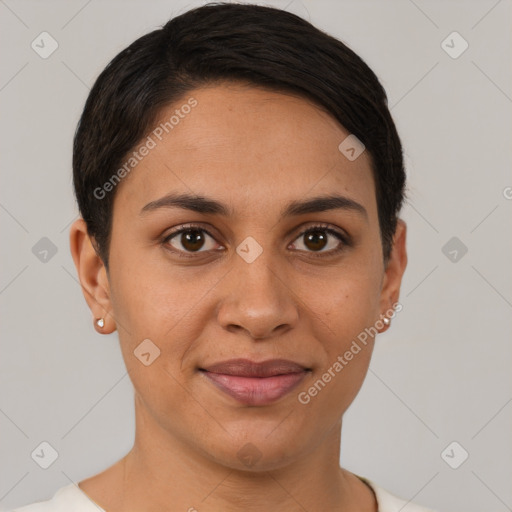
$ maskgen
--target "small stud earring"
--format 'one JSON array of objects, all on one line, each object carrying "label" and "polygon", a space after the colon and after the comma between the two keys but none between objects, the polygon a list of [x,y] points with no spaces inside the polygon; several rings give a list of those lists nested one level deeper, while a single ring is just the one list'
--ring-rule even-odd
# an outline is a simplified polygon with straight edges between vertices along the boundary
[{"label": "small stud earring", "polygon": [[96,322],[97,326],[101,328],[103,328],[105,324],[104,319],[105,318],[99,318]]},{"label": "small stud earring", "polygon": [[383,320],[384,324],[387,326],[389,326],[391,322],[391,321],[388,317],[384,317]]}]

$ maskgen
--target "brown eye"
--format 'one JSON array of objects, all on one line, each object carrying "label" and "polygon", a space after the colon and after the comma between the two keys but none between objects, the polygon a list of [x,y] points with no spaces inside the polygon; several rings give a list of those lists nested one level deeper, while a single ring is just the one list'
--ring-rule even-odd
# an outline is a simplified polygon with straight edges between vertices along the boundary
[{"label": "brown eye", "polygon": [[302,232],[296,240],[303,240],[300,244],[294,243],[294,248],[308,252],[315,256],[331,255],[342,251],[346,245],[350,245],[344,235],[335,230],[322,226],[315,226]]},{"label": "brown eye", "polygon": [[[163,241],[164,244],[168,244],[174,249],[179,252],[192,253],[197,252],[204,252],[213,249],[215,245],[213,237],[204,230],[205,229],[194,227],[183,228],[167,236]],[[210,246],[208,246],[208,237],[214,242],[210,242]],[[206,244],[206,249],[202,251],[205,246]]]},{"label": "brown eye", "polygon": [[308,231],[304,236],[305,245],[309,248],[315,251],[319,251],[323,249],[327,244],[327,240],[328,238],[325,233],[320,230]]},{"label": "brown eye", "polygon": [[186,250],[193,251],[198,251],[204,244],[204,237],[202,233],[198,230],[189,230],[189,231],[181,233],[179,240],[182,245]]}]

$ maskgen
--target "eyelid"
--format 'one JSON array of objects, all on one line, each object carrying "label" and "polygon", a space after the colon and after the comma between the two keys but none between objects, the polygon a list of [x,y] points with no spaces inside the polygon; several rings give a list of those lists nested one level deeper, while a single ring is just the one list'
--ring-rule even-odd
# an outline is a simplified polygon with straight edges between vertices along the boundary
[{"label": "eyelid", "polygon": [[[164,236],[161,242],[162,245],[166,246],[170,239],[184,232],[195,230],[200,231],[205,233],[213,239],[218,243],[215,236],[210,233],[203,225],[195,223],[188,223],[179,226],[174,230]],[[180,257],[189,258],[194,257],[198,254],[211,252],[209,250],[205,251],[189,252],[167,247],[168,250],[173,253],[178,255]]]},{"label": "eyelid", "polygon": [[[301,230],[295,236],[292,242],[307,233],[316,229],[325,231],[335,237],[342,243],[343,247],[336,249],[332,249],[328,251],[298,251],[305,252],[313,256],[319,256],[334,255],[339,253],[347,247],[352,245],[352,239],[345,231],[340,228],[335,227],[327,223],[315,223],[305,228],[297,228]],[[184,232],[192,230],[197,230],[205,233],[217,242],[215,237],[203,225],[195,223],[188,223],[179,226],[174,230],[163,237],[161,244],[166,245],[170,239]],[[168,250],[183,257],[194,257],[198,254],[212,252],[208,250],[204,251],[191,252],[183,251],[173,248]]]},{"label": "eyelid", "polygon": [[319,229],[324,230],[339,238],[346,243],[349,243],[350,237],[346,231],[329,223],[324,223],[320,222],[318,223],[314,223],[304,228],[299,228],[300,230],[296,236],[296,238],[310,231],[314,231],[315,229]]},{"label": "eyelid", "polygon": [[340,254],[353,245],[351,236],[346,231],[327,223],[316,223],[303,229],[295,236],[294,241],[298,238],[309,232],[317,230],[324,231],[338,239],[342,246],[326,251],[305,251],[299,250],[298,252],[304,252],[309,256],[323,258],[333,257]]}]

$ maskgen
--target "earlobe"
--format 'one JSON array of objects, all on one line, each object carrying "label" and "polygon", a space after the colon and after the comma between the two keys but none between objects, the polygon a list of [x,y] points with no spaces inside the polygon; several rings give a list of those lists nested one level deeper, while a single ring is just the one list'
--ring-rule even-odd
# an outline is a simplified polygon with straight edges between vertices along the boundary
[{"label": "earlobe", "polygon": [[104,334],[108,334],[115,331],[115,320],[112,315],[112,307],[110,297],[110,288],[107,274],[103,262],[97,253],[93,245],[93,241],[89,236],[85,222],[81,217],[72,224],[70,231],[70,249],[85,299],[93,315],[94,321],[94,325],[97,331]]}]

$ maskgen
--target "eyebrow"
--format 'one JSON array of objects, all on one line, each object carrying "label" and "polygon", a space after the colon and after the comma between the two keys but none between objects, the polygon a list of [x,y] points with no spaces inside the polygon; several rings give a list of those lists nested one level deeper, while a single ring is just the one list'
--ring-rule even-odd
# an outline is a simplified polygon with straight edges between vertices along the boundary
[{"label": "eyebrow", "polygon": [[[141,216],[147,213],[163,208],[180,208],[204,214],[214,214],[228,217],[233,215],[234,212],[226,205],[216,200],[199,195],[170,193],[162,198],[152,201],[144,206],[140,213]],[[359,203],[347,197],[339,195],[334,194],[330,195],[315,197],[300,201],[296,200],[289,203],[281,210],[281,218],[338,209],[356,212],[368,220],[368,214],[365,208]]]}]

